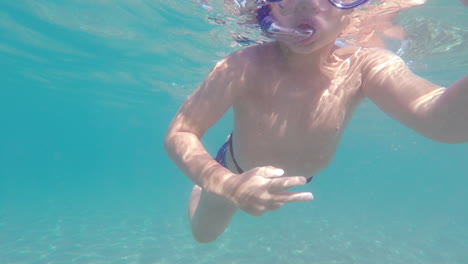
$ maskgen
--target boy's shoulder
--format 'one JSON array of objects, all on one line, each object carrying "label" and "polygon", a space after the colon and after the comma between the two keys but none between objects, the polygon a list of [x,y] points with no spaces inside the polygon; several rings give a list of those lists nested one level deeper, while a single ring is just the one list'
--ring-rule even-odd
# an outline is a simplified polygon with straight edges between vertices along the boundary
[{"label": "boy's shoulder", "polygon": [[360,58],[367,64],[371,63],[369,64],[375,65],[375,63],[380,63],[392,60],[398,60],[403,61],[402,58],[393,52],[389,50],[381,48],[374,48],[370,47],[368,48],[363,48],[361,49]]},{"label": "boy's shoulder", "polygon": [[262,45],[256,45],[242,48],[229,54],[224,58],[228,60],[229,60],[233,62],[246,62],[255,60],[258,57],[262,50],[261,47],[265,44],[260,44]]},{"label": "boy's shoulder", "polygon": [[265,58],[270,56],[265,56],[269,51],[272,44],[270,43],[264,43],[262,44],[246,47],[231,53],[222,60],[230,66],[235,67],[244,66],[250,66],[248,65],[255,66],[264,63]]},{"label": "boy's shoulder", "polygon": [[[401,70],[406,70],[407,66],[404,60],[400,56],[389,50],[381,48],[363,48],[360,57],[361,71],[366,77],[371,77],[367,74],[373,72],[374,74],[384,69],[385,69],[388,73],[390,69],[394,71]],[[387,67],[391,65],[391,68]]]},{"label": "boy's shoulder", "polygon": [[[250,80],[259,74],[258,71],[262,68],[261,66],[266,64],[262,60],[262,50],[261,45],[257,45],[244,48],[231,53],[226,56],[217,62],[212,69],[209,75],[217,75],[222,76],[224,80],[230,80],[238,82],[244,82]],[[243,78],[239,79],[239,76],[243,76]]]},{"label": "boy's shoulder", "polygon": [[359,67],[362,73],[365,73],[372,69],[383,67],[389,63],[401,63],[405,64],[402,58],[396,54],[389,50],[381,48],[367,47],[345,47],[336,50],[334,55],[338,57],[342,61],[350,61],[355,67]]},{"label": "boy's shoulder", "polygon": [[210,81],[217,80],[222,80],[222,82],[230,82],[233,87],[247,87],[246,83],[252,80],[256,76],[258,76],[258,72],[261,67],[258,65],[262,65],[261,58],[261,49],[259,45],[244,48],[233,52],[227,55],[216,63],[205,79]]},{"label": "boy's shoulder", "polygon": [[386,49],[381,48],[369,47],[357,47],[351,46],[349,47],[342,47],[336,50],[335,50],[334,54],[339,57],[345,58],[348,57],[354,57],[361,62],[377,59],[375,58],[399,58],[399,56],[392,52]]}]

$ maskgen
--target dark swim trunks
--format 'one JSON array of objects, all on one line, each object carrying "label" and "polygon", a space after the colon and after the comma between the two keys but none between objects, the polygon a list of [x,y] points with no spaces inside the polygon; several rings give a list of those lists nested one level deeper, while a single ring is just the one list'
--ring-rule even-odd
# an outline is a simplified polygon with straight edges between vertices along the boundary
[{"label": "dark swim trunks", "polygon": [[226,160],[226,153],[229,148],[230,152],[234,164],[239,174],[244,173],[244,170],[241,169],[236,160],[233,153],[232,138],[232,133],[228,136],[228,140],[222,145],[217,154],[215,160],[226,168],[228,168]]},{"label": "dark swim trunks", "polygon": [[[229,149],[233,162],[233,163],[236,168],[238,173],[240,174],[244,173],[244,169],[243,171],[238,164],[234,156],[233,150],[232,137],[232,132],[228,137],[228,139],[221,147],[218,151],[215,160],[220,164],[226,168],[228,168],[226,160],[226,153],[228,149]],[[308,184],[312,179],[312,177],[310,177],[306,179]]]}]

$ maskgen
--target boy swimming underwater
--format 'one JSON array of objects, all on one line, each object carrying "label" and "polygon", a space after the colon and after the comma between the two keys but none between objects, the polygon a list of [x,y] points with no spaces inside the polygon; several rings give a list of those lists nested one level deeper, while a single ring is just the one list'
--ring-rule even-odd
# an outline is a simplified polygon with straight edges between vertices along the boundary
[{"label": "boy swimming underwater", "polygon": [[[454,143],[468,142],[468,75],[446,89],[414,75],[400,58],[391,52],[379,48],[341,47],[335,46],[335,40],[350,22],[351,10],[367,1],[311,0],[264,0],[259,7],[258,18],[263,30],[277,41],[246,48],[231,54],[216,64],[199,88],[185,101],[170,125],[165,142],[167,152],[181,170],[195,183],[189,203],[189,214],[194,238],[200,242],[210,242],[217,238],[225,229],[234,213],[239,209],[255,216],[277,209],[289,202],[311,201],[313,197],[310,192],[288,193],[289,188],[305,184],[314,175],[326,168],[334,155],[342,133],[357,106],[365,97],[369,98],[386,113],[422,135],[441,142]],[[216,160],[209,155],[199,140],[205,131],[218,121],[231,106],[234,110],[234,130],[228,141],[220,150]]]}]

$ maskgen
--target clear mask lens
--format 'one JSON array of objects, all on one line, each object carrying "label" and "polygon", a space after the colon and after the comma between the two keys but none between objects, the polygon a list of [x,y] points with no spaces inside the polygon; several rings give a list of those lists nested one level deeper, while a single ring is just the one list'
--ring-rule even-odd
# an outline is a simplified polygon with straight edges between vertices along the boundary
[{"label": "clear mask lens", "polygon": [[296,7],[297,2],[303,1],[301,0],[297,0],[299,1],[293,0],[275,0],[271,1],[267,0],[268,3],[276,5],[279,7],[280,13],[283,16],[287,16],[293,14]]},{"label": "clear mask lens", "polygon": [[369,1],[367,0],[328,0],[329,2],[337,8],[342,9],[350,9],[355,8]]},{"label": "clear mask lens", "polygon": [[[282,16],[283,15],[289,15],[293,13],[295,8],[296,8],[296,4],[303,1],[311,1],[309,0],[265,0],[267,3],[274,4],[278,5],[280,7]],[[367,0],[328,0],[329,3],[333,5],[335,7],[341,9],[350,9],[355,8],[369,1]],[[327,1],[327,0],[318,0],[321,1]]]}]

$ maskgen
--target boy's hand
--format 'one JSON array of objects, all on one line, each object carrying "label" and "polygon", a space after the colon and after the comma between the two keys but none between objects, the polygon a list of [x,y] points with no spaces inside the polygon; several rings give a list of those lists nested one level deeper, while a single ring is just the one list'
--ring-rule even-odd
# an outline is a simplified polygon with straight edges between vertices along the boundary
[{"label": "boy's hand", "polygon": [[283,177],[284,170],[269,166],[267,167],[258,167],[250,170],[242,174],[232,176],[225,182],[227,198],[233,202],[238,208],[254,216],[258,216],[268,211],[278,209],[286,203],[291,202],[309,201],[313,199],[312,193],[306,192],[293,193],[284,191],[292,187],[306,184],[306,178],[301,176],[291,176]]}]

